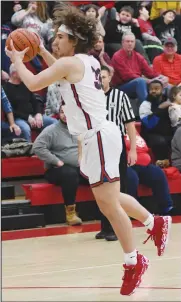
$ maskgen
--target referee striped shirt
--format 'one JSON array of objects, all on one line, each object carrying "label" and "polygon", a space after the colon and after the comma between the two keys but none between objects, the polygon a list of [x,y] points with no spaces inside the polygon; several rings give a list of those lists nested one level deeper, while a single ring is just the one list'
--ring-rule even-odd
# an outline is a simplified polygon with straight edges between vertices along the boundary
[{"label": "referee striped shirt", "polygon": [[128,97],[124,92],[114,88],[110,88],[110,90],[109,91],[105,93],[107,100],[107,109],[108,113],[107,118],[110,121],[115,122],[118,127],[119,125],[122,135],[126,135],[126,129],[125,125],[128,123],[135,121],[135,116],[133,112],[133,110]]}]

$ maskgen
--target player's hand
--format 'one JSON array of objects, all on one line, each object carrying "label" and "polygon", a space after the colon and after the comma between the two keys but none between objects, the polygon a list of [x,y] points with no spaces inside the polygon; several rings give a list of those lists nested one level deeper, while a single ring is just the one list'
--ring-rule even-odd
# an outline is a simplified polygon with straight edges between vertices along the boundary
[{"label": "player's hand", "polygon": [[25,49],[22,51],[17,51],[14,46],[13,42],[11,39],[10,44],[12,50],[11,51],[7,49],[7,46],[5,49],[6,54],[10,59],[12,63],[15,63],[16,60],[20,60],[23,61],[24,56],[27,51],[28,51],[29,47]]},{"label": "player's hand", "polygon": [[132,166],[136,164],[137,160],[137,154],[136,150],[131,150],[128,152],[128,156],[127,160],[128,166]]},{"label": "player's hand", "polygon": [[42,56],[45,51],[46,53],[46,48],[45,48],[43,40],[38,36],[40,41],[39,49],[38,54]]},{"label": "player's hand", "polygon": [[57,167],[61,167],[65,164],[64,163],[63,161],[59,160],[57,164]]},{"label": "player's hand", "polygon": [[11,132],[14,132],[18,137],[21,133],[21,130],[19,126],[15,124],[12,124],[9,128]]},{"label": "player's hand", "polygon": [[35,119],[37,128],[42,128],[43,126],[43,119],[42,114],[39,113],[35,115]]}]

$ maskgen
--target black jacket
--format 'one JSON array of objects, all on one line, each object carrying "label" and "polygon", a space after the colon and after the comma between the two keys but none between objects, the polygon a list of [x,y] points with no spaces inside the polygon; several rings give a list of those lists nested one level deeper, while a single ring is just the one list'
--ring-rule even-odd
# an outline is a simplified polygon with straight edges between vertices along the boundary
[{"label": "black jacket", "polygon": [[139,27],[137,27],[131,22],[127,24],[123,24],[119,21],[115,20],[110,20],[112,21],[108,22],[105,28],[106,34],[104,39],[105,43],[121,43],[123,34],[128,31],[130,31],[134,33],[136,37],[136,39],[142,40],[142,37],[141,32]]},{"label": "black jacket", "polygon": [[23,119],[27,121],[30,114],[31,115],[35,115],[38,113],[42,113],[43,111],[43,105],[41,102],[41,97],[35,94],[28,90],[28,88],[22,83],[18,85],[15,85],[9,82],[3,82],[3,87],[8,99],[11,104],[13,111],[14,117]]}]

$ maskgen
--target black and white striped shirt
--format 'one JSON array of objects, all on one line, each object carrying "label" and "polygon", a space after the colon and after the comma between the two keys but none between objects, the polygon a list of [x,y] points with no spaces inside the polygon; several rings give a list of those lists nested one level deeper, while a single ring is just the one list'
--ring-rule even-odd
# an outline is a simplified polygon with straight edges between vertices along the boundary
[{"label": "black and white striped shirt", "polygon": [[125,124],[135,121],[135,116],[133,112],[133,110],[128,97],[124,92],[114,88],[110,88],[110,90],[109,91],[105,93],[107,100],[107,108],[108,114],[107,119],[110,121],[115,122],[118,127],[119,125],[122,135],[126,135],[126,131]]}]

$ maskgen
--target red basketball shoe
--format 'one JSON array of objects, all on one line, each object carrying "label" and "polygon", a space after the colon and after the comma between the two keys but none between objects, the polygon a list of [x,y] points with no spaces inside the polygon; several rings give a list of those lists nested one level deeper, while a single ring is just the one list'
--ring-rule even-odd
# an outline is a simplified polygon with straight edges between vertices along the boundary
[{"label": "red basketball shoe", "polygon": [[123,278],[123,282],[122,286],[120,290],[120,294],[125,295],[131,295],[140,284],[142,280],[141,279],[143,274],[144,274],[147,269],[149,264],[149,260],[144,256],[140,254],[137,254],[137,264],[135,265],[128,265],[124,264],[123,266],[125,270]]},{"label": "red basketball shoe", "polygon": [[168,242],[170,231],[172,220],[173,219],[169,216],[155,216],[154,219],[154,226],[152,230],[147,230],[147,232],[149,235],[149,236],[143,243],[145,244],[149,239],[150,237],[154,242],[154,243],[157,248],[158,256],[162,256],[165,250],[166,246]]}]

